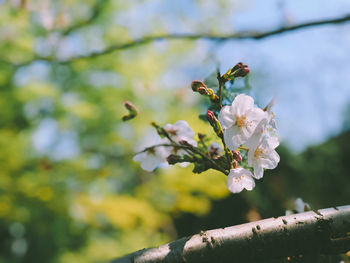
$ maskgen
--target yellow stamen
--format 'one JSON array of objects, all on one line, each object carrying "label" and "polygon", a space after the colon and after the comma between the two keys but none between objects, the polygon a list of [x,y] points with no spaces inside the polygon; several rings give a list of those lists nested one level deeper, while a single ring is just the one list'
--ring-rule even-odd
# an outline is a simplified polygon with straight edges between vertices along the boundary
[{"label": "yellow stamen", "polygon": [[243,176],[238,176],[240,177],[233,177],[233,181],[236,182],[240,182],[242,180]]},{"label": "yellow stamen", "polygon": [[243,127],[247,125],[246,117],[245,115],[241,116],[235,115],[236,120],[236,124],[239,128]]},{"label": "yellow stamen", "polygon": [[254,156],[257,160],[258,159],[262,158],[266,151],[266,149],[264,148],[258,147],[254,152]]}]

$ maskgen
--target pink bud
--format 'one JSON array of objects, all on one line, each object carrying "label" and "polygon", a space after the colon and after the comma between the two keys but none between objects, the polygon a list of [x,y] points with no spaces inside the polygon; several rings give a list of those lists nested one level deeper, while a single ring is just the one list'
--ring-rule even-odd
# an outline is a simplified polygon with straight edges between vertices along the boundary
[{"label": "pink bud", "polygon": [[193,91],[198,91],[198,88],[202,88],[201,87],[205,89],[206,87],[206,85],[201,81],[196,80],[191,83],[191,87]]},{"label": "pink bud", "polygon": [[209,122],[217,120],[216,119],[216,118],[213,112],[209,110],[207,112],[207,118]]},{"label": "pink bud", "polygon": [[249,74],[250,71],[247,65],[244,65],[244,64],[240,62],[241,63],[239,63],[233,68],[235,68],[234,72],[235,71],[234,77],[244,77]]},{"label": "pink bud", "polygon": [[199,87],[197,90],[197,92],[201,94],[202,95],[207,95],[208,93],[207,89],[203,87]]},{"label": "pink bud", "polygon": [[234,159],[238,161],[239,162],[243,161],[242,160],[242,157],[240,151],[236,150],[232,151]]},{"label": "pink bud", "polygon": [[124,104],[125,108],[129,110],[130,111],[131,111],[135,110],[135,106],[129,101],[125,101]]}]

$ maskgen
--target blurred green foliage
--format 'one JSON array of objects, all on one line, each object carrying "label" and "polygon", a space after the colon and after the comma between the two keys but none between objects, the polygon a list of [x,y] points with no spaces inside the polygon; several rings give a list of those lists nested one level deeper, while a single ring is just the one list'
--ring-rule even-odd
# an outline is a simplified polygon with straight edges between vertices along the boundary
[{"label": "blurred green foliage", "polygon": [[[169,90],[167,81],[159,82],[159,77],[172,67],[181,67],[181,56],[193,56],[194,43],[173,41],[160,50],[156,45],[143,46],[69,63],[58,63],[54,61],[93,52],[96,45],[108,46],[133,39],[128,27],[115,24],[115,18],[134,7],[138,3],[131,1],[1,1],[0,8],[0,234],[0,262],[98,262],[146,247],[158,245],[184,235],[192,234],[204,228],[220,227],[283,214],[293,197],[300,196],[316,208],[345,204],[350,200],[347,155],[350,136],[346,134],[323,145],[310,149],[300,156],[294,156],[285,147],[280,147],[281,162],[277,170],[267,172],[254,191],[234,196],[228,193],[225,176],[211,170],[199,175],[193,175],[190,167],[184,169],[176,166],[150,173],[141,170],[139,164],[132,162],[132,155],[147,133],[150,121],[155,120],[160,124],[173,123],[179,119],[186,119],[196,132],[212,134],[211,127],[197,117],[203,108],[201,102],[189,87]],[[120,121],[126,111],[122,105],[125,100],[133,101],[140,113],[137,118],[128,122]],[[223,1],[219,1],[220,10],[229,10]],[[155,23],[154,32],[161,32],[165,29]]]}]

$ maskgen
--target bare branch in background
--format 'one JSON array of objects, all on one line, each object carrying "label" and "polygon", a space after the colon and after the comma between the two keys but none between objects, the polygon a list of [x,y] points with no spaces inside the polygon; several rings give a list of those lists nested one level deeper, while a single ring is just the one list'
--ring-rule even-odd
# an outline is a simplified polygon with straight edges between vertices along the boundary
[{"label": "bare branch in background", "polygon": [[[220,42],[236,39],[236,40],[251,39],[260,40],[272,36],[309,27],[331,24],[338,24],[350,21],[350,14],[339,18],[315,21],[311,22],[303,23],[297,25],[281,27],[281,28],[270,31],[262,32],[249,31],[236,33],[225,35],[201,34],[167,34],[155,36],[147,36],[125,43],[112,45],[103,50],[84,55],[78,56],[65,60],[58,60],[53,57],[44,57],[36,56],[27,61],[13,66],[18,67],[24,66],[39,60],[55,63],[65,64],[70,63],[78,60],[94,58],[99,56],[106,55],[113,52],[123,50],[161,40],[173,40],[177,39],[182,40],[197,40],[201,39]],[[70,32],[78,26],[66,30],[66,32]],[[10,62],[6,62],[7,64],[11,64]],[[6,63],[3,60],[2,63]]]},{"label": "bare branch in background", "polygon": [[[144,249],[114,260],[112,263],[170,263],[199,262],[203,263],[210,262],[262,262],[269,260],[294,256],[303,257],[316,257],[320,254],[335,254],[344,253],[350,249],[350,236],[346,234],[350,231],[350,206],[342,206],[344,207],[331,208],[263,220],[225,228],[206,231],[203,231],[199,234],[183,238],[156,248]],[[317,262],[312,260],[304,262]]]},{"label": "bare branch in background", "polygon": [[96,0],[96,1],[93,8],[92,9],[92,13],[90,17],[87,20],[79,22],[75,24],[70,26],[71,27],[66,28],[61,31],[62,36],[65,36],[76,30],[77,30],[85,26],[89,25],[95,21],[99,16],[103,10],[106,5],[108,4],[109,0]]}]

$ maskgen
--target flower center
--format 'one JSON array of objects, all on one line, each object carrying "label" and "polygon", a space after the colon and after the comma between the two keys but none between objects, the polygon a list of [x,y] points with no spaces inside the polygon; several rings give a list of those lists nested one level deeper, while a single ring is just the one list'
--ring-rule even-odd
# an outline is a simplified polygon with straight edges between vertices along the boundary
[{"label": "flower center", "polygon": [[233,181],[236,182],[240,182],[243,178],[242,174],[241,176],[235,177],[233,177]]},{"label": "flower center", "polygon": [[247,119],[245,115],[240,116],[236,115],[235,114],[236,121],[236,125],[240,128],[241,128],[247,125]]},{"label": "flower center", "polygon": [[257,148],[254,152],[254,156],[257,160],[258,159],[262,158],[266,151],[267,150],[263,147],[257,147]]}]

